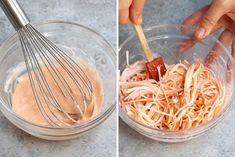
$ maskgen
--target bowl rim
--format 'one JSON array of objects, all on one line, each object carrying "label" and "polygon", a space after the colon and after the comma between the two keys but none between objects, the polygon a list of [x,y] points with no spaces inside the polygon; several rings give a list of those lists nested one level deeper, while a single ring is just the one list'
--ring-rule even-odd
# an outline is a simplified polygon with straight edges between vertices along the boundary
[{"label": "bowl rim", "polygon": [[[77,123],[79,124],[74,124],[70,126],[48,126],[36,124],[26,120],[18,115],[8,107],[7,108],[6,104],[0,96],[0,105],[2,105],[8,112],[9,113],[22,122],[32,126],[35,127],[43,129],[58,130],[77,129],[84,128],[88,127],[97,123],[101,120],[110,116],[116,108],[116,99],[103,111],[102,111],[97,115],[90,119],[83,122]],[[36,28],[38,27],[50,25],[54,24],[58,25],[59,24],[69,25],[79,27],[84,29],[91,33],[95,34],[98,37],[105,42],[110,49],[111,49],[110,53],[112,62],[113,62],[115,66],[115,60],[116,54],[114,49],[110,42],[105,39],[102,35],[88,27],[82,25],[75,22],[64,21],[58,20],[48,20],[50,21],[40,22],[35,23],[37,24],[32,23]],[[17,37],[17,32],[15,32],[15,33],[1,43],[0,48],[0,50],[9,43],[9,42]],[[4,54],[2,58],[4,58],[4,56],[8,53]]]},{"label": "bowl rim", "polygon": [[[129,126],[130,126],[126,121],[125,117],[128,121],[133,122],[133,125],[139,125],[143,127],[144,128],[150,129],[151,131],[163,133],[180,133],[190,131],[194,131],[194,133],[204,128],[208,128],[214,124],[219,120],[223,118],[224,115],[232,105],[232,103],[231,103],[235,94],[234,89],[233,90],[233,94],[232,92],[231,98],[228,103],[220,113],[220,114],[211,120],[210,121],[198,126],[192,128],[181,130],[165,130],[151,127],[136,121],[126,114],[120,106],[121,105],[118,105],[119,113],[120,116],[123,121]],[[184,26],[180,24],[164,24],[160,25],[157,25],[151,26],[142,30],[144,30],[145,33],[154,29],[158,29],[162,27],[165,29],[168,28],[173,28],[179,30]],[[235,61],[232,56],[228,49],[215,37],[215,36],[211,35],[206,38],[210,38],[220,45],[224,50],[228,56],[230,60],[231,60],[233,65],[235,64]],[[135,34],[133,32],[130,36],[121,43],[118,50],[118,55],[123,46],[133,38],[135,37]],[[185,33],[181,31],[183,34],[187,34]],[[118,97],[119,100],[119,95]],[[118,93],[119,94],[119,90]]]},{"label": "bowl rim", "polygon": [[[184,27],[186,27],[181,24],[163,24],[159,25],[155,25],[145,28],[143,28],[143,31],[146,32],[151,31],[153,29],[159,28],[161,27],[165,29],[168,28],[177,28],[179,30]],[[235,63],[235,58],[234,60],[231,54],[227,48],[213,35],[210,35],[206,38],[211,38],[221,46],[225,51],[229,58],[232,62],[234,65]],[[134,37],[135,37],[135,33],[132,33],[130,36],[121,43],[118,49],[118,53],[124,45],[130,40]],[[190,30],[197,28],[195,27],[191,27],[191,29],[187,32],[192,31]],[[187,34],[185,33],[181,31],[183,34]]]}]

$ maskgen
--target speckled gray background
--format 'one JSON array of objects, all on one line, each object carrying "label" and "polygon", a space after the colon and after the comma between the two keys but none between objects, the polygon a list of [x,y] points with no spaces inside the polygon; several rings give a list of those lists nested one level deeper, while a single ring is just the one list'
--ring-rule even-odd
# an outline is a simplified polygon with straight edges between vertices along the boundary
[{"label": "speckled gray background", "polygon": [[[233,101],[233,105],[232,109],[229,113],[214,129],[210,131],[206,134],[196,139],[186,142],[182,143],[170,144],[158,142],[147,138],[138,133],[125,124],[121,119],[119,125],[119,153],[120,157],[235,157],[235,119],[234,121],[235,114],[235,101]],[[147,0],[146,6],[144,12],[144,21],[143,26],[146,27],[160,24],[175,23],[181,23],[186,16],[190,15],[194,11],[198,9],[206,4],[209,4],[210,0]],[[124,41],[128,35],[133,33],[131,26],[121,26],[119,30],[120,30],[119,38],[120,43]]]},{"label": "speckled gray background", "polygon": [[[52,142],[38,139],[27,134],[14,126],[0,113],[0,157],[114,157],[116,154],[116,142],[115,138],[116,132],[116,113],[112,114],[105,122],[94,130],[83,136],[74,140],[59,142]],[[41,21],[56,20],[62,20],[76,22],[89,27],[100,33],[115,47],[116,43],[116,7],[115,0],[39,0],[18,0],[27,13],[32,22],[37,23]],[[11,36],[15,32],[7,19],[0,9],[0,43]]]}]

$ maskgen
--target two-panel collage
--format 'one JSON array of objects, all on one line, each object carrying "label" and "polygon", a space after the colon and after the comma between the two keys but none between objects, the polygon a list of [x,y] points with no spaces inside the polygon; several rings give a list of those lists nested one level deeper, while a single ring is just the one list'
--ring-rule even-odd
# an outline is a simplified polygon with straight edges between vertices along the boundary
[{"label": "two-panel collage", "polygon": [[102,0],[0,0],[0,157],[235,157],[235,47],[235,0]]}]

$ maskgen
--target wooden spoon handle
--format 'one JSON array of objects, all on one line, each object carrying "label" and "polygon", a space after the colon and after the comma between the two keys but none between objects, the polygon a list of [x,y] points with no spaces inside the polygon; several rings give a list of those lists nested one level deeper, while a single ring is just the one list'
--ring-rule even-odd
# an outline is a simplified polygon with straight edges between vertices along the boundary
[{"label": "wooden spoon handle", "polygon": [[142,28],[141,25],[139,25],[133,24],[134,29],[136,33],[141,44],[142,48],[144,52],[144,54],[146,57],[148,61],[152,61],[153,60],[153,56],[150,48],[149,47],[148,43],[145,36]]}]

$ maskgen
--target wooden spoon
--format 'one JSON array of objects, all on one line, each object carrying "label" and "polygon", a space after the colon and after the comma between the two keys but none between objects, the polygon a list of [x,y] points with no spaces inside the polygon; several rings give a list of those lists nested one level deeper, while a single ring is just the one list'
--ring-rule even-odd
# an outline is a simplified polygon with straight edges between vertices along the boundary
[{"label": "wooden spoon", "polygon": [[145,57],[146,57],[148,62],[144,65],[146,65],[147,73],[148,74],[150,79],[156,79],[154,80],[159,81],[160,75],[159,77],[159,73],[162,77],[166,72],[166,68],[162,57],[153,58],[153,55],[147,41],[142,28],[141,25],[139,25],[133,24],[134,29],[137,35],[141,45],[144,52]]}]

